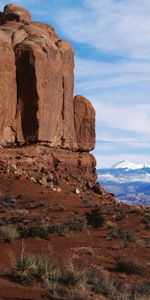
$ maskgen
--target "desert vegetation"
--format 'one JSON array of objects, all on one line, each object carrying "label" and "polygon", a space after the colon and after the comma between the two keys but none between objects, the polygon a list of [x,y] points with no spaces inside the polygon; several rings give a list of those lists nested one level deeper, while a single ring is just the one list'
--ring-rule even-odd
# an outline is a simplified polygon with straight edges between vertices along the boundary
[{"label": "desert vegetation", "polygon": [[[52,257],[52,254],[46,255],[35,255],[22,251],[21,256],[12,260],[12,266],[11,279],[24,285],[34,285],[38,283],[42,286],[48,299],[82,300],[91,299],[96,299],[96,295],[102,295],[109,299],[116,300],[125,299],[135,299],[133,300],[148,299],[150,292],[150,286],[148,282],[140,281],[141,282],[136,281],[134,284],[126,286],[124,281],[111,276],[109,273],[99,266],[95,266],[84,268],[82,268],[78,265],[74,263],[73,258],[68,258],[62,267],[57,260]],[[129,274],[142,272],[137,264],[133,261],[128,261],[122,258],[118,258],[116,267],[118,272],[123,272]]]},{"label": "desert vegetation", "polygon": [[[42,294],[49,299],[60,299],[64,300],[79,299],[77,300],[96,299],[99,297],[104,297],[104,299],[121,300],[147,300],[150,292],[147,277],[147,266],[138,261],[133,255],[136,244],[141,252],[148,250],[149,244],[148,231],[145,227],[148,223],[148,211],[135,214],[137,211],[127,206],[122,207],[116,203],[113,207],[110,201],[104,202],[100,205],[95,201],[77,195],[75,205],[71,212],[67,210],[67,202],[61,204],[56,202],[49,205],[48,201],[43,204],[42,200],[38,201],[33,199],[28,203],[22,195],[17,196],[1,197],[1,209],[5,208],[4,204],[8,203],[9,214],[4,211],[1,219],[0,232],[0,245],[4,245],[8,243],[14,247],[19,244],[26,245],[34,244],[39,245],[47,245],[41,248],[46,249],[56,241],[58,249],[52,254],[45,250],[34,252],[29,246],[27,250],[25,245],[20,253],[11,255],[11,266],[5,274],[5,278],[22,286],[29,286],[31,289],[36,286],[40,286],[42,290]],[[138,220],[139,228],[128,226],[130,220]],[[70,248],[69,252],[65,252],[65,247]],[[97,199],[97,194],[92,194],[93,198]],[[59,251],[63,252],[58,256]]]},{"label": "desert vegetation", "polygon": [[[5,262],[1,272],[0,278],[5,277],[8,283],[17,285],[19,289],[26,287],[32,291],[40,287],[41,293],[45,298],[54,300],[59,299],[66,300],[75,299],[82,300],[86,299],[93,300],[100,298],[116,300],[147,300],[149,296],[148,262],[149,240],[149,213],[148,209],[136,209],[120,203],[114,203],[108,199],[103,202],[102,197],[92,191],[79,194],[61,193],[58,197],[57,202],[55,197],[50,199],[44,193],[40,193],[37,186],[37,192],[31,193],[29,200],[25,196],[18,193],[13,196],[5,194],[1,195],[0,202],[1,215],[0,222],[0,248],[5,258]],[[8,242],[11,252],[11,263],[8,261],[9,253],[5,252],[8,246]],[[54,247],[53,254],[49,253],[49,247]],[[22,244],[26,246],[22,249]]]}]

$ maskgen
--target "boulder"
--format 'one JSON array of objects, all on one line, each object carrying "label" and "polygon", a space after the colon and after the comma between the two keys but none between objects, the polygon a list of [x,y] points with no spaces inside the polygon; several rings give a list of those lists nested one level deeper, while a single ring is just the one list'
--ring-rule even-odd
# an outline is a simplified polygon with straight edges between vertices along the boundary
[{"label": "boulder", "polygon": [[15,4],[9,4],[4,7],[4,14],[5,20],[15,20],[19,22],[28,23],[32,22],[31,21],[31,14],[25,9],[20,6],[21,5]]},{"label": "boulder", "polygon": [[75,124],[76,135],[78,147],[81,151],[90,151],[94,149],[95,147],[95,111],[91,103],[87,99],[82,96],[75,96],[74,101]]}]

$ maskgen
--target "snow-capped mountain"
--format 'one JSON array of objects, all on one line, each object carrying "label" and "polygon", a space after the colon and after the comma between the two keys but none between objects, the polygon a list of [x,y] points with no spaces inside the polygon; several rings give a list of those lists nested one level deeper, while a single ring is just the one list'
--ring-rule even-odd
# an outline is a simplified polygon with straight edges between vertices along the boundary
[{"label": "snow-capped mountain", "polygon": [[131,162],[127,161],[121,161],[110,168],[97,170],[98,178],[98,182],[109,192],[111,192],[115,194],[117,198],[131,204],[146,205],[150,205],[150,164],[135,164]]},{"label": "snow-capped mountain", "polygon": [[121,168],[122,169],[135,170],[145,168],[150,168],[150,165],[148,164],[136,164],[126,160],[124,160],[118,163],[113,166],[112,167],[113,170],[114,168],[117,169]]}]

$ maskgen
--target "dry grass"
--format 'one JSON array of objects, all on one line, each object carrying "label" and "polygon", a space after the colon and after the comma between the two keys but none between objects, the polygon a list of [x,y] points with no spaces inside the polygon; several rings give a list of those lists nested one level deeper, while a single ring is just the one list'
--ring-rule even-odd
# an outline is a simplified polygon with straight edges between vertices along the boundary
[{"label": "dry grass", "polygon": [[7,226],[1,226],[0,229],[0,238],[6,242],[12,243],[11,242],[15,239],[16,239],[20,237],[20,235],[16,228],[15,227],[10,225],[5,225]]}]

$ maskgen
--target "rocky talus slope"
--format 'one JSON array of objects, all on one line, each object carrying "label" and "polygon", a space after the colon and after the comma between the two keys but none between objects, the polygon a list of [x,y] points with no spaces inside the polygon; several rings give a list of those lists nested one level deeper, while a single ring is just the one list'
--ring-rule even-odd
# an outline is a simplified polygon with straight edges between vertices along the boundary
[{"label": "rocky talus slope", "polygon": [[[31,21],[31,15],[27,10],[15,4],[11,4],[4,7],[4,12],[0,12],[0,142],[1,146],[7,147],[7,153],[13,155],[9,146],[21,147],[26,152],[27,147],[32,144],[33,157],[41,148],[37,145],[42,144],[47,146],[46,154],[49,159],[49,169],[58,173],[57,170],[63,169],[64,175],[69,176],[72,171],[84,181],[89,181],[93,184],[96,178],[95,171],[96,160],[89,152],[95,147],[95,111],[90,102],[85,98],[81,96],[74,96],[74,51],[71,45],[66,41],[59,38],[52,26]],[[1,160],[6,155],[1,153]]]}]

